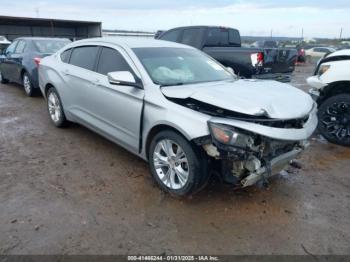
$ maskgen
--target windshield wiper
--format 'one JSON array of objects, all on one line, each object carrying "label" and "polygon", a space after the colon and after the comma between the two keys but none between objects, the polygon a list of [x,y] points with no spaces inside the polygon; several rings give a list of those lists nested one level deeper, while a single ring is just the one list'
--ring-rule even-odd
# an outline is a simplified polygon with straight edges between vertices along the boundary
[{"label": "windshield wiper", "polygon": [[178,83],[165,84],[161,84],[160,87],[173,86],[185,85],[184,84],[183,82],[176,82]]}]

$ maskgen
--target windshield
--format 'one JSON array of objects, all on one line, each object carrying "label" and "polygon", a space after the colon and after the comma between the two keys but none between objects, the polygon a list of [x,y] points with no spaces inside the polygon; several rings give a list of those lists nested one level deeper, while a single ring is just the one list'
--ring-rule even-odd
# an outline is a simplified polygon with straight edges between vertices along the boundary
[{"label": "windshield", "polygon": [[50,54],[54,53],[65,46],[66,45],[70,43],[70,41],[65,39],[57,39],[53,40],[49,39],[45,39],[41,40],[35,40],[34,43],[36,47],[40,53],[50,53]]},{"label": "windshield", "polygon": [[218,63],[212,59],[203,54],[199,51],[194,49],[184,48],[156,47],[149,48],[133,48],[134,52],[141,62],[150,76],[154,83],[164,86],[169,85],[189,84],[205,82],[229,80],[233,80],[234,76]]}]

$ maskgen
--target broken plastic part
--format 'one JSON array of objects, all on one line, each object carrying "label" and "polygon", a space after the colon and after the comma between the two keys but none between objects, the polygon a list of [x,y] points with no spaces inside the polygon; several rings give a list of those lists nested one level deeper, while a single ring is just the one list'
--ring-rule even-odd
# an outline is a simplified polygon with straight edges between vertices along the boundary
[{"label": "broken plastic part", "polygon": [[204,150],[206,151],[208,155],[214,158],[218,158],[220,157],[220,153],[217,149],[217,147],[212,144],[207,144],[203,145]]}]

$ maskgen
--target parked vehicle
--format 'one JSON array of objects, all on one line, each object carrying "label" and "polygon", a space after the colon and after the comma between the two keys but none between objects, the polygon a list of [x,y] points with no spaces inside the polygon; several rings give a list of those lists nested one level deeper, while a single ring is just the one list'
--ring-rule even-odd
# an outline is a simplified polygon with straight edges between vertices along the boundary
[{"label": "parked vehicle", "polygon": [[42,59],[39,68],[39,80],[41,92],[47,100],[48,111],[53,124],[60,128],[70,121],[80,123],[120,145],[149,162],[152,175],[162,189],[176,195],[185,195],[194,193],[205,185],[213,168],[219,169],[224,181],[243,187],[251,185],[262,179],[266,181],[269,176],[279,171],[301,152],[306,145],[306,140],[313,132],[317,125],[316,105],[309,95],[291,86],[274,81],[240,80],[228,70],[216,61],[195,48],[166,41],[147,39],[117,38],[100,38],[78,41],[68,45],[54,55]]},{"label": "parked vehicle", "polygon": [[269,40],[260,40],[262,41],[257,41],[252,44],[251,47],[262,48],[278,48],[278,44],[277,41]]},{"label": "parked vehicle", "polygon": [[6,37],[2,36],[0,36],[0,60],[2,55],[3,55],[4,51],[11,43],[12,42],[8,41]]},{"label": "parked vehicle", "polygon": [[286,82],[290,81],[291,74],[294,70],[295,64],[297,57],[297,51],[293,49],[267,48],[245,48],[241,46],[241,40],[239,31],[231,28],[200,26],[185,27],[175,28],[162,33],[157,39],[171,41],[181,43],[195,47],[203,51],[224,65],[233,69],[237,75],[247,78],[271,79]]},{"label": "parked vehicle", "polygon": [[315,47],[305,50],[306,61],[311,62],[311,63],[316,62],[320,59],[324,57],[324,56],[328,54],[337,51],[333,48],[329,47]]},{"label": "parked vehicle", "polygon": [[297,60],[298,63],[304,63],[306,62],[305,51],[305,50],[302,45],[298,44],[287,44],[282,47],[292,49],[296,49],[298,53]]},{"label": "parked vehicle", "polygon": [[10,81],[18,83],[23,85],[25,92],[28,96],[32,96],[39,90],[37,70],[40,60],[44,57],[52,54],[70,42],[68,39],[54,38],[23,37],[14,40],[10,46],[6,50],[3,58],[0,64],[0,77],[1,83],[6,83]]},{"label": "parked vehicle", "polygon": [[306,80],[311,87],[310,93],[314,98],[316,100],[319,107],[318,115],[320,120],[318,128],[321,134],[329,141],[340,145],[350,146],[350,70],[350,50],[341,50],[330,54],[318,62],[314,75]]},{"label": "parked vehicle", "polygon": [[164,31],[163,30],[159,30],[155,33],[154,38],[158,38]]}]

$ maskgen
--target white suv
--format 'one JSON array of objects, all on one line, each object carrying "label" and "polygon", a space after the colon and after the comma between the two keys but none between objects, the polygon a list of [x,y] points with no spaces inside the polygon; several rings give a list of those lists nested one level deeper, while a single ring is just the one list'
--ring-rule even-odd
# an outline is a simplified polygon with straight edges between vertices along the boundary
[{"label": "white suv", "polygon": [[318,113],[319,117],[319,130],[324,137],[331,142],[342,145],[349,146],[350,144],[350,63],[350,50],[342,50],[333,53],[320,60],[315,71],[315,75],[307,79],[308,84],[313,87],[311,88],[310,93],[318,103],[319,109]]}]

